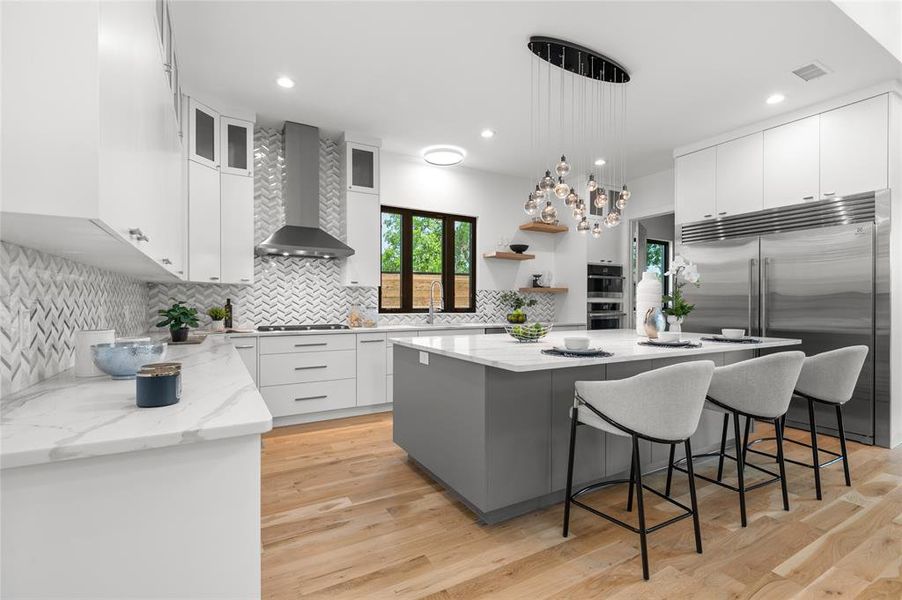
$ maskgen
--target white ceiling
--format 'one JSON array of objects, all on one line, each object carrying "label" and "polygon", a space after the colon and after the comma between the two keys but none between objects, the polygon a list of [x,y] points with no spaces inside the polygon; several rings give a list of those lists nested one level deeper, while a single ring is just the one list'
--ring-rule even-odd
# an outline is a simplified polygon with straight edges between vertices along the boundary
[{"label": "white ceiling", "polygon": [[[275,125],[287,119],[317,126],[327,131],[349,130],[381,138],[386,149],[413,155],[430,144],[456,144],[468,150],[467,166],[531,177],[529,142],[530,54],[525,45],[530,35],[561,37],[594,49],[622,63],[631,72],[627,155],[628,175],[632,178],[670,167],[672,148],[902,75],[902,65],[831,2],[272,2],[183,0],[172,3],[173,26],[187,92],[256,111],[260,124]],[[789,71],[817,59],[834,73],[806,84]],[[276,87],[274,79],[287,74],[298,83],[291,91]],[[786,95],[785,103],[767,106],[763,99],[776,90]],[[494,140],[483,140],[479,134],[486,126],[498,131]]]}]

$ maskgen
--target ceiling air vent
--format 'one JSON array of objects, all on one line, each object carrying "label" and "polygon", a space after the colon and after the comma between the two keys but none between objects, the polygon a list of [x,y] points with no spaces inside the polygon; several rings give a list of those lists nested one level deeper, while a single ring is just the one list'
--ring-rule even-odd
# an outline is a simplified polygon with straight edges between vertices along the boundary
[{"label": "ceiling air vent", "polygon": [[792,71],[797,76],[806,82],[820,77],[831,72],[826,66],[819,62],[815,61],[800,67]]}]

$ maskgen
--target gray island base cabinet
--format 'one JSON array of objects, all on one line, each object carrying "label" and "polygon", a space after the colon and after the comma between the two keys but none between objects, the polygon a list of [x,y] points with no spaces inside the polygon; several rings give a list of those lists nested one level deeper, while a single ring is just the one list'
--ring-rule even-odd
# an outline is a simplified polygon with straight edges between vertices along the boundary
[{"label": "gray island base cabinet", "polygon": [[[436,352],[409,340],[394,344],[394,440],[418,466],[462,500],[484,523],[496,523],[564,500],[569,434],[569,409],[572,405],[575,380],[623,379],[653,369],[684,361],[711,360],[720,366],[754,357],[757,352],[741,345],[717,344],[702,355],[674,356],[565,368],[555,367],[518,372]],[[627,477],[630,466],[630,440],[586,427],[578,427],[574,485]],[[722,414],[704,410],[699,428],[692,441],[697,453],[720,446]],[[670,446],[639,441],[644,470],[666,465]],[[478,360],[480,349],[465,341],[457,350]],[[795,340],[774,341],[774,345],[791,345]],[[544,345],[529,348],[536,355]],[[523,353],[523,345],[514,350]]]}]

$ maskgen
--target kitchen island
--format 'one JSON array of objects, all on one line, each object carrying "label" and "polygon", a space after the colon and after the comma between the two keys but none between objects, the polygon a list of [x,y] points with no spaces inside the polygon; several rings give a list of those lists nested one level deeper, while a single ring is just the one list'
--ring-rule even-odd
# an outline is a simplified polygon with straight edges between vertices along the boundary
[{"label": "kitchen island", "polygon": [[[586,331],[593,347],[600,347],[613,355],[605,358],[571,358],[543,355],[540,350],[562,345],[564,337],[583,334],[552,332],[538,343],[519,343],[506,334],[394,339],[394,440],[416,464],[462,500],[485,523],[495,523],[563,500],[569,436],[569,416],[575,381],[620,379],[675,363],[694,360],[711,360],[720,366],[754,357],[759,350],[799,345],[801,340],[764,338],[757,344],[746,344],[702,341],[698,348],[665,348],[640,345],[634,330]],[[578,485],[626,476],[630,466],[630,440],[586,427],[579,427],[573,484]],[[722,415],[705,411],[692,445],[699,451],[720,445]],[[643,469],[666,464],[670,446],[641,441]],[[697,341],[700,334],[684,334]]]},{"label": "kitchen island", "polygon": [[2,585],[0,596],[12,598],[260,598],[260,466],[261,434],[271,429],[272,418],[239,355],[226,338],[210,336],[200,345],[169,346],[166,360],[182,362],[182,395],[179,404],[142,410],[135,406],[135,380],[113,381],[108,377],[75,378],[70,370],[2,400],[2,447],[0,453],[2,492]]}]

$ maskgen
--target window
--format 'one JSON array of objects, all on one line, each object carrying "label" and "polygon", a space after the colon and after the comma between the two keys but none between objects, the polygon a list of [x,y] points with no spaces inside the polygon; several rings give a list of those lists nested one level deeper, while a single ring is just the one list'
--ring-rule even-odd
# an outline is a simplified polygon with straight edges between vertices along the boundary
[{"label": "window", "polygon": [[664,296],[670,294],[670,278],[664,275],[669,269],[670,242],[657,240],[648,239],[646,242],[646,269],[657,274],[658,278],[662,283]]},{"label": "window", "polygon": [[382,207],[381,232],[381,282],[379,300],[379,312],[426,312],[432,292],[435,307],[444,306],[444,312],[475,312],[475,218],[455,215],[388,207]]}]

